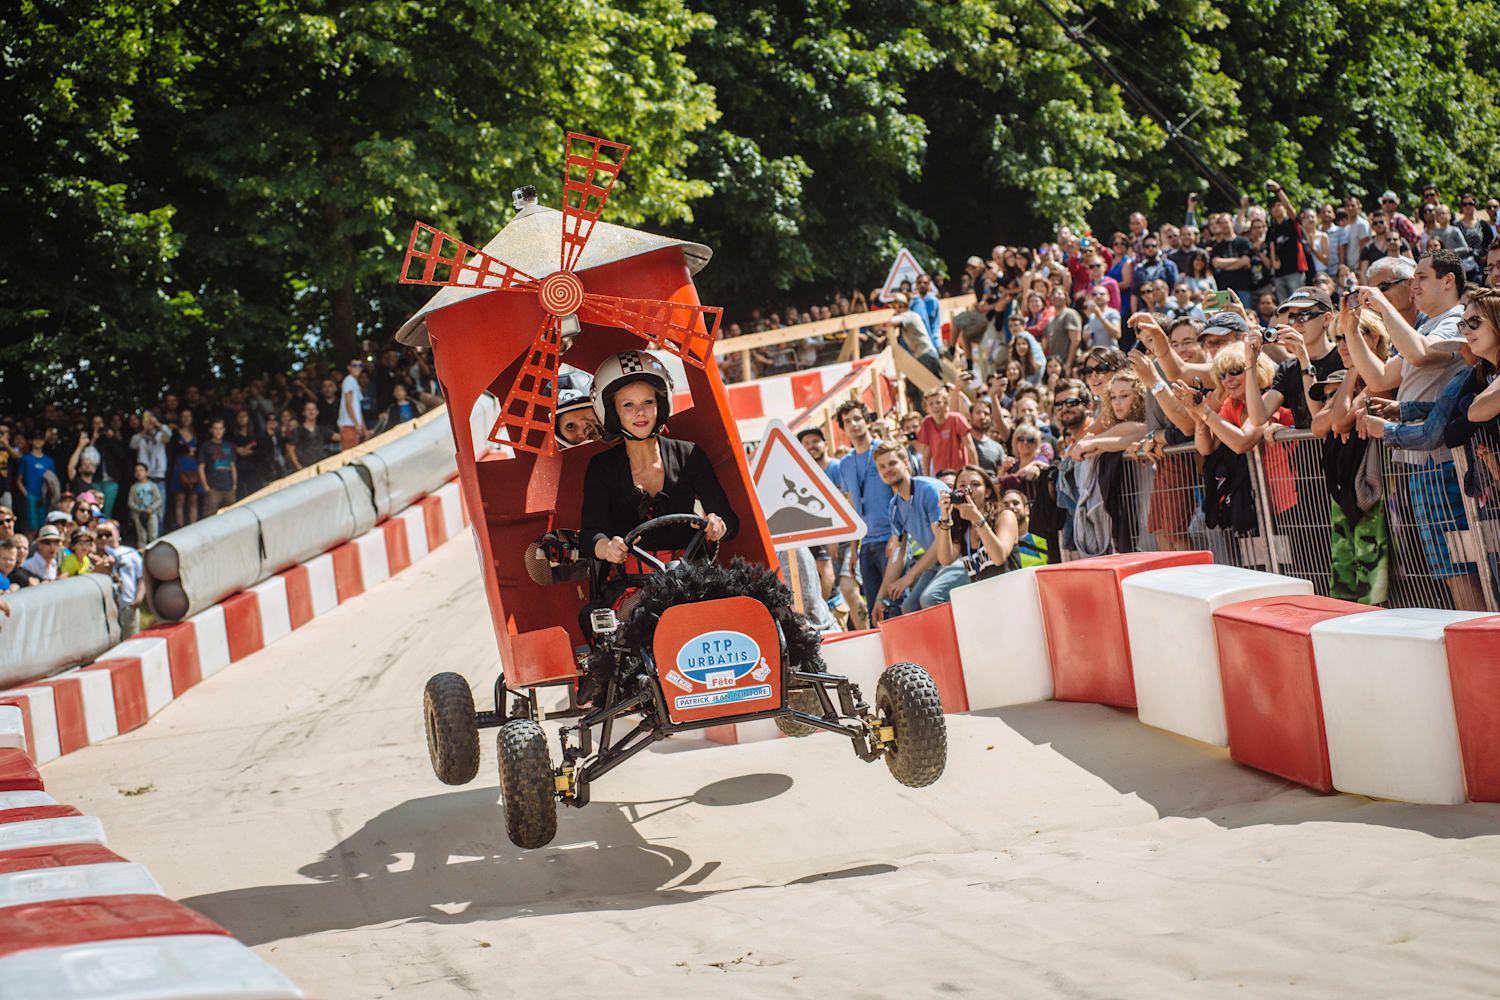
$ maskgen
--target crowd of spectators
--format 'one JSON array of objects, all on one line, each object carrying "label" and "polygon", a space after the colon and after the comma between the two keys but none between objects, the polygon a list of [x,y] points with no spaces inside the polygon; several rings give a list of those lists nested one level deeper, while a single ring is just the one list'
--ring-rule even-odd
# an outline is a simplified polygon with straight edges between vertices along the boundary
[{"label": "crowd of spectators", "polygon": [[[1491,571],[1448,549],[1448,535],[1468,526],[1451,450],[1474,440],[1498,443],[1500,343],[1500,200],[1462,193],[1455,213],[1429,185],[1409,212],[1390,191],[1368,209],[1360,197],[1297,208],[1277,182],[1267,181],[1265,207],[1245,198],[1236,211],[1203,215],[1192,197],[1182,219],[1152,227],[1142,212],[1104,240],[1059,227],[1055,241],[1036,247],[996,246],[988,258],[969,257],[954,291],[973,291],[976,304],[952,317],[944,338],[908,296],[896,296],[889,324],[866,333],[898,343],[944,381],[920,397],[923,414],[875,414],[854,400],[837,409],[838,446],[810,427],[801,440],[859,510],[869,529],[861,544],[823,553],[825,592],[847,622],[905,613],[946,600],[953,587],[1030,563],[1136,548],[1188,548],[1189,522],[1241,535],[1258,533],[1248,454],[1260,448],[1271,508],[1279,515],[1308,502],[1278,430],[1301,427],[1320,440],[1327,509],[1308,516],[1329,526],[1300,541],[1322,549],[1331,595],[1376,605],[1389,599],[1394,521],[1410,533],[1420,574],[1436,583],[1428,599],[1462,609],[1485,609],[1479,574]],[[1143,496],[1126,498],[1124,466],[1150,471],[1129,477]]]},{"label": "crowd of spectators", "polygon": [[277,373],[213,387],[189,385],[131,408],[101,412],[47,403],[36,413],[0,417],[0,593],[85,573],[107,573],[114,579],[123,621],[133,629],[140,600],[141,551],[161,534],[211,515],[274,482],[426,411],[441,400],[428,356],[410,349],[366,347],[367,354],[340,367],[307,365],[293,373]]}]

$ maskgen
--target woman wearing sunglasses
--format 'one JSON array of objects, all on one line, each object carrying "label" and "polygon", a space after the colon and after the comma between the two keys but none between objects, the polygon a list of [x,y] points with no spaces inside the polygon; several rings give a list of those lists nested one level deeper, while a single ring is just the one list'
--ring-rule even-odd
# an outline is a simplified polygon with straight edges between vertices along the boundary
[{"label": "woman wearing sunglasses", "polygon": [[1500,289],[1476,288],[1468,292],[1466,309],[1461,322],[1461,330],[1470,351],[1478,359],[1473,374],[1477,383],[1486,385],[1467,408],[1468,420],[1476,424],[1493,421],[1500,416],[1500,380],[1496,376],[1500,369]]},{"label": "woman wearing sunglasses", "polygon": [[[1215,356],[1210,370],[1213,383],[1223,401],[1217,411],[1208,406],[1208,397],[1179,381],[1172,388],[1180,403],[1192,414],[1196,422],[1195,443],[1200,454],[1209,457],[1222,450],[1242,456],[1264,441],[1267,476],[1275,512],[1281,514],[1297,503],[1297,496],[1289,458],[1284,446],[1275,442],[1272,436],[1277,429],[1295,425],[1290,409],[1282,405],[1281,393],[1268,387],[1275,378],[1275,366],[1261,352],[1260,338],[1250,337],[1226,347]],[[1216,496],[1228,516],[1209,523],[1247,531],[1253,524],[1253,504],[1248,525],[1243,515],[1243,504],[1249,497],[1240,491],[1241,484],[1248,487],[1248,477],[1242,481],[1238,475],[1239,463],[1225,466]],[[1211,466],[1205,464],[1205,477],[1210,475]]]}]

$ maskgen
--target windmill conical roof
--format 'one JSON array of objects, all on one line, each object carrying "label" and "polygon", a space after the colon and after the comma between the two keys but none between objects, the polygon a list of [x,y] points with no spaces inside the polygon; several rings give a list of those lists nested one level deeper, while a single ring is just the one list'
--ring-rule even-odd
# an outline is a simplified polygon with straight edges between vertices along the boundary
[{"label": "windmill conical roof", "polygon": [[[481,249],[490,256],[539,279],[558,269],[563,217],[560,210],[534,205],[524,209]],[[705,245],[653,234],[600,221],[595,225],[574,270],[580,272],[672,246],[681,247],[690,274],[697,274],[710,260],[713,251]],[[472,297],[487,294],[493,289],[445,287],[439,289],[423,307],[401,325],[396,335],[397,342],[413,346],[428,346],[429,340],[424,317],[429,313]]]}]

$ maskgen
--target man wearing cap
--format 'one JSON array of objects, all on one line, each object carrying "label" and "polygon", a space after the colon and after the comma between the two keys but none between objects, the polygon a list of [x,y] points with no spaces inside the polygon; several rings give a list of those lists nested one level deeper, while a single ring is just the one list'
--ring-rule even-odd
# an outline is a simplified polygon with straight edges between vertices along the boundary
[{"label": "man wearing cap", "polygon": [[1324,390],[1317,384],[1326,382],[1335,373],[1344,369],[1341,357],[1328,334],[1334,320],[1332,301],[1325,290],[1310,285],[1297,288],[1278,310],[1275,342],[1291,356],[1280,364],[1271,387],[1281,392],[1284,404],[1291,410],[1296,428],[1311,428],[1312,416],[1319,412],[1326,401]]},{"label": "man wearing cap", "polygon": [[341,450],[347,450],[359,444],[367,435],[362,413],[363,395],[359,382],[359,376],[364,366],[364,361],[358,357],[348,361],[347,372],[341,386],[337,420]]},{"label": "man wearing cap", "polygon": [[56,525],[47,524],[40,529],[35,540],[32,552],[19,568],[40,582],[57,580],[60,558],[62,537]]},{"label": "man wearing cap", "polygon": [[1395,192],[1387,189],[1380,197],[1380,204],[1388,225],[1409,246],[1416,247],[1418,236],[1415,226],[1410,219],[1398,210],[1399,203]]}]

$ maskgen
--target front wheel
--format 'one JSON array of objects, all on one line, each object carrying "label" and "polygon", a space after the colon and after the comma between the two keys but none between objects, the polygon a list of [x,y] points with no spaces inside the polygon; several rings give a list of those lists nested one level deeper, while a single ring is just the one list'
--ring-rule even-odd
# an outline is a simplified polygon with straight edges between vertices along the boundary
[{"label": "front wheel", "polygon": [[556,786],[543,729],[534,721],[527,719],[511,719],[499,728],[497,740],[501,789],[507,834],[515,845],[527,849],[545,846],[554,838],[557,826]]},{"label": "front wheel", "polygon": [[897,663],[881,673],[876,692],[876,712],[880,722],[893,728],[895,737],[886,745],[885,760],[894,778],[907,787],[923,787],[937,781],[945,768],[947,749],[946,724],[938,690],[930,674],[918,664]]},{"label": "front wheel", "polygon": [[429,678],[424,693],[424,719],[428,751],[433,770],[440,780],[449,785],[462,785],[472,780],[478,772],[480,757],[477,722],[472,694],[466,680],[458,673],[444,672]]}]

